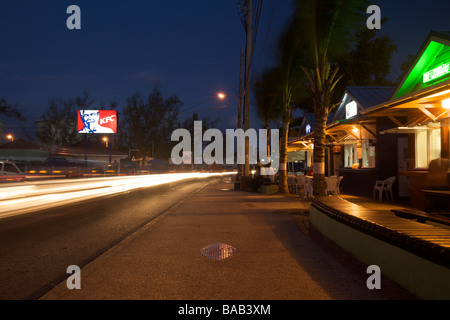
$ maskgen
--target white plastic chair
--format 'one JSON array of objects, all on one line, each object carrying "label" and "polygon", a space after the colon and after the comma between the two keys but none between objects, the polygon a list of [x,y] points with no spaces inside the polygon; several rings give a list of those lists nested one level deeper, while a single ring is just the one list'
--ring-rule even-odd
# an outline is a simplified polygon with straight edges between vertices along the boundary
[{"label": "white plastic chair", "polygon": [[344,176],[340,176],[338,177],[337,188],[336,186],[337,190],[337,195],[341,196],[340,195],[340,182],[342,181],[343,177]]},{"label": "white plastic chair", "polygon": [[300,175],[295,178],[297,178],[297,182],[298,194],[303,193],[303,192],[305,188],[305,177],[304,175]]},{"label": "white plastic chair", "polygon": [[339,183],[340,181],[338,177],[336,176],[325,177],[326,187],[326,195],[328,195],[330,193],[334,195],[335,196],[339,194]]},{"label": "white plastic chair", "polygon": [[303,194],[304,198],[306,198],[308,199],[313,197],[313,180],[314,179],[305,177],[305,181],[304,185]]},{"label": "white plastic chair", "polygon": [[291,176],[289,177],[291,189],[293,193],[297,194],[299,191],[298,180],[296,176]]},{"label": "white plastic chair", "polygon": [[393,202],[393,196],[392,187],[396,180],[396,176],[393,176],[385,180],[377,180],[375,184],[373,193],[373,197],[375,200],[376,193],[378,190],[379,197],[379,201],[382,201],[383,194],[385,191],[386,195],[386,199],[389,200],[388,197],[389,193]]}]

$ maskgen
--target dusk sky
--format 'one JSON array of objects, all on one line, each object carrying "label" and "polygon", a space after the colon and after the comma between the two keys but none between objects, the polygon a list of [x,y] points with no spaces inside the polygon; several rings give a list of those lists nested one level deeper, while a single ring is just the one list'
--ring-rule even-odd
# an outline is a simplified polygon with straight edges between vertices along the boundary
[{"label": "dusk sky", "polygon": [[[69,1],[55,0],[30,1],[24,0],[7,1],[1,0],[0,5],[0,98],[4,98],[11,104],[16,104],[29,120],[25,126],[31,127],[41,116],[46,109],[50,98],[73,98],[87,90],[95,100],[93,107],[108,106],[112,100],[123,106],[127,97],[139,92],[146,96],[152,89],[154,83],[158,82],[165,96],[176,94],[184,104],[181,110],[183,116],[189,116],[195,111],[221,120],[220,128],[235,128],[236,122],[240,53],[245,44],[245,33],[238,14],[238,0],[150,1],[134,0],[130,1],[78,0]],[[441,31],[450,30],[448,15],[450,4],[449,0],[431,0],[426,2],[396,1],[372,1],[381,7],[383,17],[389,17],[389,22],[383,26],[382,32],[390,34],[399,51],[392,59],[392,73],[396,78],[401,63],[408,54],[416,54],[431,30]],[[267,0],[263,2],[253,61],[253,70],[258,73],[273,63],[274,48],[281,30],[286,25],[291,13],[291,0]],[[81,8],[81,30],[67,30],[67,7],[73,4]],[[231,94],[225,108],[213,98],[220,90]],[[259,126],[259,120],[255,118],[251,120],[251,126]],[[12,128],[16,133],[20,135],[20,128]],[[11,121],[4,126],[12,126]]]}]

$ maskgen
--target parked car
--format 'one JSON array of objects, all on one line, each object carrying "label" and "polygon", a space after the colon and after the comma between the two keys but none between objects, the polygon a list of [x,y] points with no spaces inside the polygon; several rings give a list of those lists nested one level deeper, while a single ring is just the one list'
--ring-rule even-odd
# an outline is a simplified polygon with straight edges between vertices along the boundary
[{"label": "parked car", "polygon": [[17,182],[24,181],[25,179],[25,173],[20,170],[18,166],[14,163],[10,161],[2,161],[4,160],[0,161],[0,182]]},{"label": "parked car", "polygon": [[80,166],[64,158],[48,158],[42,165],[39,169],[38,172],[39,175],[49,176],[56,177],[67,177],[72,176],[78,174],[80,170]]}]

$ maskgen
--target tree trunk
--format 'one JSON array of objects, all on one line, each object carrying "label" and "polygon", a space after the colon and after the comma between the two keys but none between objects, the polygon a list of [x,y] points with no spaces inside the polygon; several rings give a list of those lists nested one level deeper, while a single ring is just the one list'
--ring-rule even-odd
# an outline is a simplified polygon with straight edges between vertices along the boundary
[{"label": "tree trunk", "polygon": [[326,191],[325,180],[325,132],[327,121],[327,115],[324,108],[317,108],[315,115],[314,147],[313,162],[313,178],[314,176],[313,185],[313,192],[314,196],[325,196]]},{"label": "tree trunk", "polygon": [[289,194],[289,190],[287,182],[287,147],[289,127],[290,122],[287,119],[287,117],[283,117],[283,124],[281,137],[280,150],[280,156],[279,179],[279,193]]}]

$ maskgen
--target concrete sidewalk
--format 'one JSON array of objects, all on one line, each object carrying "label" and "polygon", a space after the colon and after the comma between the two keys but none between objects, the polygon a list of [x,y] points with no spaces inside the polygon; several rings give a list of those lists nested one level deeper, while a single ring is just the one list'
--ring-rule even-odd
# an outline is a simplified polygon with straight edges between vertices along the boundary
[{"label": "concrete sidewalk", "polygon": [[[233,190],[233,183],[220,182],[208,185],[95,260],[81,269],[81,290],[69,290],[64,282],[58,285],[40,299],[47,300],[204,300],[310,300],[333,299],[407,299],[415,298],[395,284],[383,280],[383,290],[369,290],[366,286],[366,266],[349,257],[331,243],[318,241],[317,235],[310,228],[307,216],[303,212],[309,209],[309,203],[294,196],[268,195]],[[221,242],[236,248],[236,254],[224,260],[214,260],[199,253],[203,247]]]}]

